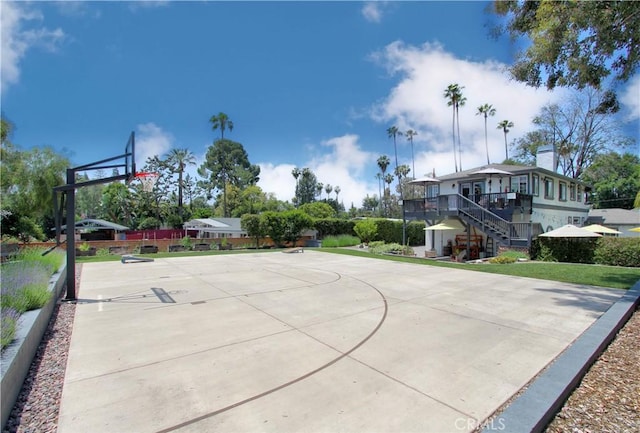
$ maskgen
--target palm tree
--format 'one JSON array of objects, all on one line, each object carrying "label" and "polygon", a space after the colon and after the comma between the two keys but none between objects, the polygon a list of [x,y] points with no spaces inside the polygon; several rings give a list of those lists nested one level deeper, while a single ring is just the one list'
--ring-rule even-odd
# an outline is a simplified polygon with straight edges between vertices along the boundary
[{"label": "palm tree", "polygon": [[408,140],[411,144],[412,158],[412,169],[415,177],[415,169],[414,154],[413,137],[419,134],[415,131],[411,129],[410,129],[408,130],[407,130],[405,134]]},{"label": "palm tree", "polygon": [[219,114],[211,117],[209,121],[212,125],[212,128],[214,131],[219,128],[221,132],[221,139],[224,139],[224,135],[225,129],[232,131],[234,126],[232,121],[228,117],[225,113],[219,111]]},{"label": "palm tree", "polygon": [[[464,105],[466,98],[463,97],[461,91],[465,87],[461,87],[457,84],[451,84],[445,89],[444,96],[448,100],[447,105],[452,107],[452,131],[453,149],[455,170],[458,172],[458,162],[456,156],[456,119],[459,105]],[[459,137],[459,116],[458,119],[458,143],[460,142]],[[460,162],[460,170],[462,169]]]},{"label": "palm tree", "polygon": [[174,172],[178,173],[178,206],[179,214],[182,218],[183,210],[183,196],[184,184],[183,175],[187,165],[196,165],[195,156],[188,149],[184,148],[182,149],[172,149],[168,155],[167,162]]},{"label": "palm tree", "polygon": [[327,195],[327,201],[329,198],[330,193],[333,191],[333,188],[331,184],[326,184],[324,188],[325,191]]},{"label": "palm tree", "polygon": [[397,169],[398,165],[397,148],[396,143],[396,139],[397,135],[402,134],[400,130],[395,126],[392,126],[387,129],[387,133],[389,138],[393,138],[394,145],[395,159],[395,166]]},{"label": "palm tree", "polygon": [[478,111],[476,115],[482,114],[484,117],[485,141],[486,152],[487,160],[487,164],[490,164],[489,152],[488,149],[487,126],[487,120],[488,116],[494,116],[497,110],[491,105],[486,103],[478,107]]},{"label": "palm tree", "polygon": [[292,171],[292,175],[294,178],[296,182],[296,185],[294,197],[296,198],[296,208],[297,206],[298,185],[298,179],[302,173],[302,172],[298,167],[294,167],[294,168]]},{"label": "palm tree", "polygon": [[380,217],[382,214],[380,205],[382,204],[382,191],[381,193],[382,187],[382,181],[383,177],[382,172],[378,172],[375,176],[378,181],[379,191],[379,211]]},{"label": "palm tree", "polygon": [[320,196],[320,199],[324,186],[324,184],[320,182],[319,181],[316,185],[316,195]]},{"label": "palm tree", "polygon": [[498,124],[497,129],[502,129],[504,133],[505,141],[505,159],[508,160],[508,153],[507,138],[507,134],[510,130],[508,129],[514,126],[513,122],[512,122],[508,120],[503,120]]},{"label": "palm tree", "polygon": [[333,189],[336,195],[336,203],[338,203],[338,196],[341,190],[340,186],[335,186],[334,189]]},{"label": "palm tree", "polygon": [[[381,155],[378,159],[377,162],[379,169],[380,167],[381,179],[384,181],[382,182],[386,181],[386,171],[390,163],[389,157],[385,155]],[[382,196],[380,196],[381,203],[384,205],[382,201]]]}]

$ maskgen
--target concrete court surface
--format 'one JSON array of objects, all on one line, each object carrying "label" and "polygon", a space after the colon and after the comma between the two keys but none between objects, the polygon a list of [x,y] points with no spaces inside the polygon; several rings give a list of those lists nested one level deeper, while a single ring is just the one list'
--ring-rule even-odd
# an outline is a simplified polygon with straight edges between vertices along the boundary
[{"label": "concrete court surface", "polygon": [[83,264],[75,320],[61,404],[58,432],[457,432],[472,431],[557,356],[621,296],[623,291],[317,252],[307,250],[303,253],[285,254],[277,252],[158,259],[148,263],[111,262]]}]

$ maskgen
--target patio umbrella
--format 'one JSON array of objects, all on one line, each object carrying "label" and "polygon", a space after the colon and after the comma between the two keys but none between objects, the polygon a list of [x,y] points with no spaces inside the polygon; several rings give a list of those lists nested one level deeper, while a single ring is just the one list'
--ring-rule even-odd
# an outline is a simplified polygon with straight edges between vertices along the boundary
[{"label": "patio umbrella", "polygon": [[583,229],[602,234],[620,234],[621,232],[598,224],[593,224],[582,228]]},{"label": "patio umbrella", "polygon": [[500,192],[502,192],[502,177],[507,176],[513,175],[513,173],[493,167],[487,167],[482,169],[478,170],[472,172],[472,174],[481,174],[488,175],[489,181],[489,193],[491,193],[491,178],[493,174],[499,176],[500,186]]},{"label": "patio umbrella", "polygon": [[427,176],[423,176],[425,177],[417,178],[406,183],[412,184],[427,185],[433,183],[438,183],[442,182],[438,179],[433,177]]},{"label": "patio umbrella", "polygon": [[640,232],[640,227],[636,227],[629,229],[629,231],[636,232]]},{"label": "patio umbrella", "polygon": [[566,238],[582,238],[601,237],[602,235],[576,226],[571,224],[567,224],[559,228],[539,235],[541,237]]},{"label": "patio umbrella", "polygon": [[[425,227],[425,234],[432,233],[433,238],[432,245],[435,243],[435,231],[441,231],[439,232],[450,230],[461,230],[465,228],[461,223],[456,220],[445,219],[439,223],[431,226]],[[441,246],[442,248],[443,241],[441,232]]]}]

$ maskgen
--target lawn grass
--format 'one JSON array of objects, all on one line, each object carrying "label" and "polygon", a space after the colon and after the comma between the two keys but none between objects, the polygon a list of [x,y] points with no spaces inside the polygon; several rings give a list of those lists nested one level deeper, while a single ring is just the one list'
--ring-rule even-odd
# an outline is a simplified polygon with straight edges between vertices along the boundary
[{"label": "lawn grass", "polygon": [[[387,260],[404,262],[430,266],[446,267],[451,268],[513,276],[534,278],[562,282],[623,289],[628,289],[640,280],[640,268],[632,268],[597,265],[546,262],[523,262],[508,264],[469,264],[429,260],[421,258],[390,255],[375,255],[368,252],[354,249],[328,248],[314,248],[315,251],[363,257],[378,260]],[[283,249],[254,250],[248,249],[246,250],[224,250],[173,252],[160,252],[155,254],[135,255],[140,257],[151,258],[164,258],[217,255],[278,252]],[[77,258],[77,263],[85,263],[111,261],[120,261],[121,256],[116,255],[108,256],[86,256]]]},{"label": "lawn grass", "polygon": [[547,262],[521,262],[509,264],[469,264],[437,261],[419,258],[388,255],[374,255],[365,251],[345,249],[319,249],[324,252],[370,258],[420,264],[427,266],[436,266],[513,276],[541,279],[569,283],[624,289],[628,289],[640,280],[640,268],[633,268],[597,265]]}]

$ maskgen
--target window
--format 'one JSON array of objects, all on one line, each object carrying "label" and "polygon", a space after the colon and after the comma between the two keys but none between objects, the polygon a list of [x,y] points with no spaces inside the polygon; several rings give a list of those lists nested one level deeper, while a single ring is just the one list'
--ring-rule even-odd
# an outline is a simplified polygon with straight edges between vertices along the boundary
[{"label": "window", "polygon": [[562,201],[566,201],[567,199],[567,186],[566,182],[559,182],[559,200]]},{"label": "window", "polygon": [[429,198],[433,198],[438,196],[439,194],[439,185],[435,184],[437,185],[428,185],[427,188],[427,197]]},{"label": "window", "polygon": [[569,198],[571,201],[575,201],[576,199],[576,184],[572,182],[569,187]]},{"label": "window", "polygon": [[573,225],[579,226],[581,225],[580,222],[581,218],[579,217],[573,217]]},{"label": "window", "polygon": [[577,187],[577,200],[578,202],[582,202],[582,187],[583,186],[579,185]]},{"label": "window", "polygon": [[532,177],[532,192],[531,190],[532,195],[539,196],[539,175],[537,174],[533,174]]},{"label": "window", "polygon": [[549,199],[553,199],[554,197],[554,180],[551,178],[548,178],[548,177],[544,179],[544,198]]},{"label": "window", "polygon": [[513,176],[511,179],[511,192],[518,192],[524,194],[528,194],[528,178],[527,174],[522,176]]}]

